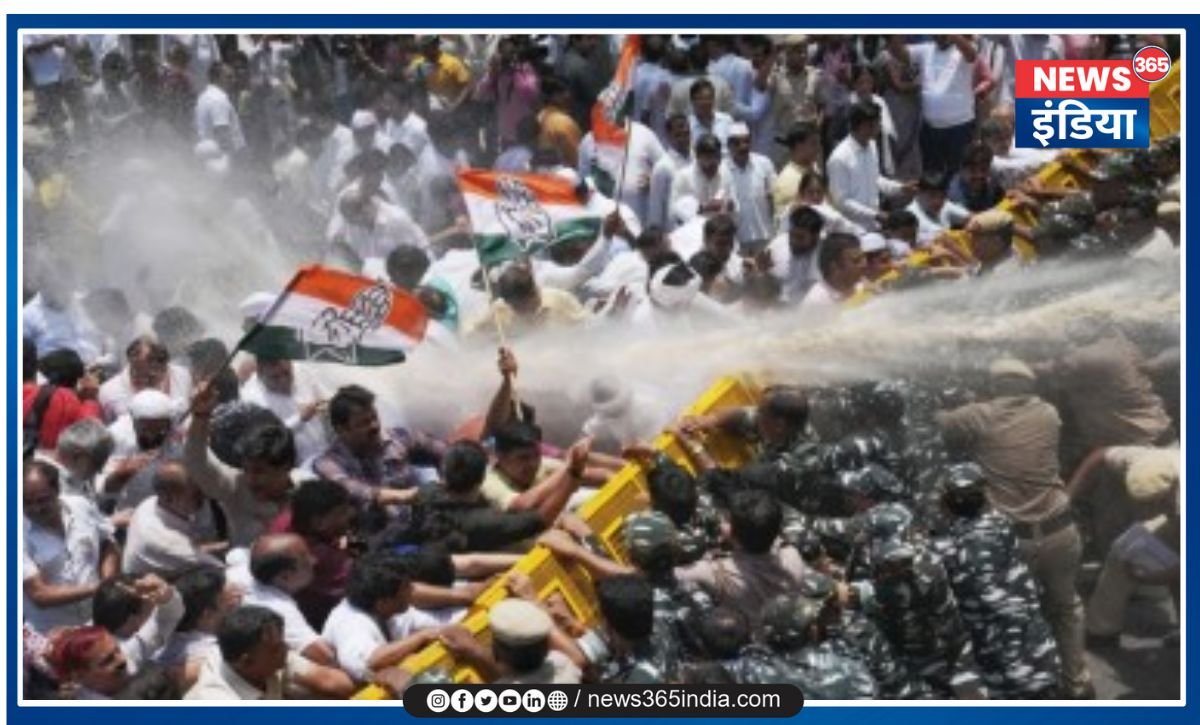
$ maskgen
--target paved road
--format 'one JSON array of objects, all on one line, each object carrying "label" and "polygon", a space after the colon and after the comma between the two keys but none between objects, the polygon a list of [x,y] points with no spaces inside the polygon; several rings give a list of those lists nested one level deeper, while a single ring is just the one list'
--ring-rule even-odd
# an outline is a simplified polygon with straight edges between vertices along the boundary
[{"label": "paved road", "polygon": [[[1180,695],[1181,648],[1178,642],[1164,644],[1163,637],[1179,630],[1169,594],[1165,588],[1153,588],[1139,594],[1132,602],[1126,618],[1126,629],[1119,646],[1088,650],[1088,659],[1099,699],[1137,700],[1178,699]],[[1098,575],[1093,565],[1085,568],[1081,590],[1086,596]]]}]

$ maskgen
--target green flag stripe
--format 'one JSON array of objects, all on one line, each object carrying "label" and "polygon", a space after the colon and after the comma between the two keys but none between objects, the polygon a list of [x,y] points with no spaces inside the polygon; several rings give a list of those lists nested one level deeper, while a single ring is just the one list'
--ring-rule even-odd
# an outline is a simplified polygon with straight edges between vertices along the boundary
[{"label": "green flag stripe", "polygon": [[361,366],[381,366],[404,362],[406,358],[404,351],[397,349],[389,349],[356,345],[350,348],[335,348],[331,346],[305,343],[295,328],[276,326],[263,326],[242,345],[242,349],[253,354],[271,359],[306,360],[317,362],[328,362]]},{"label": "green flag stripe", "polygon": [[533,245],[527,252],[507,235],[501,234],[475,234],[474,240],[482,265],[488,267],[520,258],[527,254],[534,254],[549,246],[557,244],[581,241],[592,241],[598,236],[603,222],[599,217],[582,217],[558,223],[555,227],[555,236],[549,245]]}]

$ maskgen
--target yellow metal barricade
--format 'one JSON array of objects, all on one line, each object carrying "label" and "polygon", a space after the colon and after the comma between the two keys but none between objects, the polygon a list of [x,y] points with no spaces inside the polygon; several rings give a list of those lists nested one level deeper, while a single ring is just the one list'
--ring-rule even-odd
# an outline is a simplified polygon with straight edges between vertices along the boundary
[{"label": "yellow metal barricade", "polygon": [[[578,514],[592,529],[610,555],[624,562],[626,554],[621,537],[621,528],[626,515],[645,508],[648,498],[644,473],[639,465],[631,463],[622,468],[590,499],[580,507]],[[528,575],[540,601],[559,595],[578,620],[586,625],[594,624],[599,618],[590,577],[582,567],[560,563],[545,547],[537,546],[514,565],[513,570]],[[727,377],[716,381],[683,415],[707,415],[729,408],[755,405],[760,395],[759,387],[747,377]],[[448,671],[456,683],[479,683],[484,681],[473,668],[457,662],[440,643],[435,643],[404,660],[404,669],[417,674],[436,667]],[[462,623],[482,645],[489,648],[488,610],[508,596],[504,580],[499,580],[476,598]],[[714,431],[703,440],[704,449],[722,466],[738,467],[749,461],[754,452],[748,444]],[[653,447],[692,471],[692,463],[673,435],[665,432],[655,440]],[[370,685],[357,693],[354,699],[379,700],[391,697],[385,689]]]},{"label": "yellow metal barricade", "polygon": [[582,506],[578,513],[589,525],[612,557],[619,561],[625,562],[626,553],[621,538],[621,527],[624,519],[628,514],[645,507],[647,491],[644,475],[640,467],[634,464],[627,464],[595,495]]},{"label": "yellow metal barricade", "polygon": [[[743,377],[727,377],[720,380],[706,391],[690,408],[685,411],[684,415],[707,415],[727,408],[754,405],[758,398],[758,392],[748,379]],[[739,467],[748,462],[753,455],[753,450],[744,442],[719,432],[711,432],[703,441],[705,448],[717,463],[724,467]]]},{"label": "yellow metal barricade", "polygon": [[1150,134],[1152,142],[1180,131],[1181,105],[1181,62],[1176,62],[1166,77],[1162,80],[1151,85],[1150,90]]}]

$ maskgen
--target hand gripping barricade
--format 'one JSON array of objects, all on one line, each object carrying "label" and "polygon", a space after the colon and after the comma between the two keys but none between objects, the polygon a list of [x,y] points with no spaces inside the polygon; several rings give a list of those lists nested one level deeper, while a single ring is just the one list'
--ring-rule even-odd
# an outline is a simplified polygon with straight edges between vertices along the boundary
[{"label": "hand gripping barricade", "polygon": [[[624,563],[626,556],[621,538],[621,526],[626,516],[647,506],[648,488],[641,466],[631,462],[617,472],[577,513],[591,528],[610,555]],[[536,546],[512,568],[528,576],[542,601],[556,594],[563,598],[575,617],[585,624],[594,624],[599,618],[590,576],[581,567],[563,564],[542,546]],[[727,408],[755,405],[760,395],[760,387],[748,377],[727,377],[717,380],[683,415],[704,415]],[[458,664],[441,643],[434,643],[407,659],[402,665],[414,675],[436,667],[451,672],[456,683],[480,683],[484,681],[472,667]],[[507,597],[502,577],[476,599],[461,624],[481,643],[489,647],[488,610]],[[721,466],[741,466],[750,460],[752,452],[745,444],[719,433],[711,433],[704,440],[704,448]],[[654,441],[654,448],[690,470],[692,465],[673,435],[665,432]],[[369,686],[357,693],[354,699],[378,700],[389,698],[387,691],[377,686]]]}]

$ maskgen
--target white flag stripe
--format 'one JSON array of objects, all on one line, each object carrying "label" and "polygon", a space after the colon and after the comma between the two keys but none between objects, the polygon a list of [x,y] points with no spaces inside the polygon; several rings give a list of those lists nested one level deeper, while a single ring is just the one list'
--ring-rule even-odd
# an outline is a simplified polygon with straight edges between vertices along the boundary
[{"label": "white flag stripe", "polygon": [[[495,208],[496,203],[494,199],[468,194],[464,195],[465,200],[473,227],[473,231],[478,234],[507,234],[508,230],[501,222]],[[574,220],[584,216],[589,216],[587,207],[583,205],[572,205],[542,204],[540,208],[546,212],[552,223]]]},{"label": "white flag stripe", "polygon": [[[296,329],[307,336],[314,320],[327,309],[332,308],[344,313],[346,308],[340,308],[325,300],[294,292],[289,294],[276,313],[263,323],[269,327],[284,327]],[[381,348],[399,348],[409,352],[419,346],[419,341],[386,324],[382,324],[377,329],[367,332],[359,342],[361,346]]]}]

